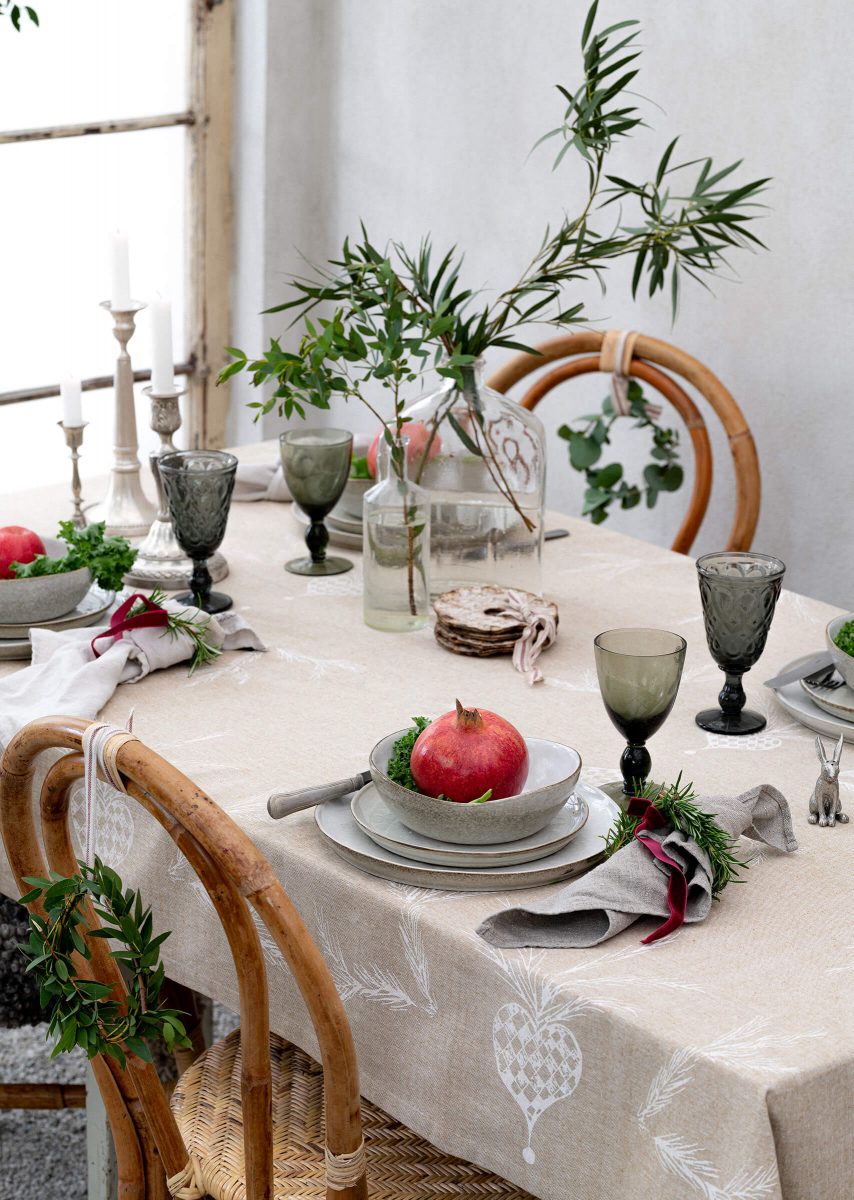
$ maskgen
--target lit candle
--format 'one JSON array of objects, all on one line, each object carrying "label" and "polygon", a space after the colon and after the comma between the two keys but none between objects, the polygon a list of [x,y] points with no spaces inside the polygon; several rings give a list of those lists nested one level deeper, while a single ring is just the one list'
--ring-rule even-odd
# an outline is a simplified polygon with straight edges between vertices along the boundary
[{"label": "lit candle", "polygon": [[117,311],[127,311],[130,307],[131,299],[130,294],[129,273],[128,238],[126,233],[118,231],[112,237],[112,280],[111,303],[112,308]]},{"label": "lit candle", "polygon": [[155,395],[168,393],[174,390],[171,308],[170,301],[158,298],[151,302],[150,308],[152,324],[152,391]]},{"label": "lit candle", "polygon": [[81,397],[81,383],[79,379],[68,375],[60,381],[60,390],[63,412],[63,424],[67,427],[74,427],[78,428],[83,425]]}]

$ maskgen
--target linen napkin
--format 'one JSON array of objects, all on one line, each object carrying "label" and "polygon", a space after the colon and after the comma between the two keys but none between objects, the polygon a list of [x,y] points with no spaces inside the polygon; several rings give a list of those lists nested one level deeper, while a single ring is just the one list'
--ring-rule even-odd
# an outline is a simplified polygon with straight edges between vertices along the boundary
[{"label": "linen napkin", "polygon": [[[686,886],[684,921],[694,923],[705,919],[712,905],[712,878],[708,857],[691,838],[668,827],[648,830],[644,835],[654,846],[653,851],[636,839],[589,873],[539,902],[507,909],[487,918],[476,932],[497,947],[583,948],[594,946],[618,934],[641,917],[672,918],[673,885]],[[733,837],[743,835],[788,853],[797,849],[788,802],[775,787],[765,784],[734,797],[701,797],[695,803]],[[678,882],[679,873],[655,855],[655,847],[681,870],[685,885]],[[658,929],[646,941],[662,934]]]},{"label": "linen napkin", "polygon": [[[71,713],[80,717],[94,718],[109,700],[121,682],[136,683],[152,671],[187,661],[192,653],[192,644],[186,635],[171,636],[160,627],[125,630],[122,637],[108,644],[106,638],[97,642],[102,654],[97,658],[91,647],[92,638],[110,628],[106,626],[69,630],[59,632],[34,628],[31,632],[32,664],[0,680],[0,746],[4,746],[17,731],[31,720],[59,713]],[[227,612],[210,618],[206,636],[210,643],[225,650],[239,649],[266,650],[265,646],[243,618],[235,612]],[[166,601],[165,608],[193,619],[203,616],[197,608]]]},{"label": "linen napkin", "polygon": [[292,497],[284,479],[281,463],[277,464],[238,464],[232,500],[245,502],[262,500],[286,502],[291,501]]}]

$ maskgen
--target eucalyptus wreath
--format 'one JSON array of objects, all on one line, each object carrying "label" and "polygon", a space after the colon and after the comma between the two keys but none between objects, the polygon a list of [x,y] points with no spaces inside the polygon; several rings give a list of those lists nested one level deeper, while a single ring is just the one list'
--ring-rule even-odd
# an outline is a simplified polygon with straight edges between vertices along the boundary
[{"label": "eucalyptus wreath", "polygon": [[[582,302],[566,303],[566,286],[594,278],[602,284],[613,260],[633,256],[632,295],[646,282],[650,296],[668,287],[675,315],[683,278],[703,282],[727,263],[729,250],[763,246],[747,225],[756,216],[757,198],[769,180],[732,183],[741,159],[718,169],[710,157],[676,161],[677,138],[671,139],[648,178],[631,179],[606,171],[606,161],[618,142],[645,125],[630,88],[639,72],[638,20],[626,20],[595,31],[598,1],[587,12],[581,39],[583,78],[576,87],[557,86],[564,105],[561,122],[539,139],[558,143],[555,169],[570,155],[583,165],[587,186],[578,212],[546,230],[539,247],[517,281],[489,300],[462,279],[463,258],[456,246],[435,256],[429,235],[412,251],[398,241],[375,244],[362,223],[359,238],[345,240],[339,256],[288,282],[289,295],[268,313],[288,313],[302,331],[296,350],[286,350],[275,337],[260,356],[229,346],[232,362],[220,373],[220,382],[246,370],[255,386],[275,385],[267,398],[249,403],[258,416],[276,409],[283,417],[304,416],[306,408],[328,409],[333,398],[358,399],[389,429],[374,400],[374,384],[392,392],[394,424],[399,435],[404,418],[403,390],[429,369],[454,381],[466,402],[477,437],[472,452],[484,457],[502,494],[514,500],[494,459],[474,382],[472,364],[492,347],[537,353],[520,339],[523,328],[535,322],[565,329],[587,320]],[[647,496],[672,487],[677,474],[673,471],[646,479]],[[633,491],[611,497],[630,507]],[[615,484],[592,484],[602,492]],[[604,512],[602,502],[589,511]]]},{"label": "eucalyptus wreath", "polygon": [[582,515],[588,515],[595,525],[607,519],[609,507],[616,505],[626,510],[637,506],[645,496],[647,508],[654,508],[660,492],[674,492],[681,487],[685,473],[679,462],[679,436],[676,430],[663,426],[649,412],[641,386],[632,379],[628,384],[629,412],[624,419],[635,421],[633,428],[650,430],[652,438],[650,454],[653,461],[644,467],[641,484],[625,480],[623,465],[614,462],[598,467],[605,446],[610,444],[610,431],[621,416],[615,413],[610,396],[603,400],[600,412],[580,417],[572,424],[563,424],[558,431],[559,436],[567,441],[570,465],[585,475],[586,483]]},{"label": "eucalyptus wreath", "polygon": [[[169,1050],[190,1045],[179,1011],[158,1006],[164,975],[159,949],[170,932],[154,934],[151,907],[144,907],[138,891],[124,887],[119,876],[96,856],[92,867],[79,860],[79,871],[69,878],[52,871],[49,878],[26,877],[33,889],[20,899],[24,905],[40,899],[47,916],[29,912],[29,941],[20,947],[28,961],[27,972],[33,973],[39,984],[40,1003],[48,1018],[48,1037],[54,1040],[53,1056],[79,1045],[90,1059],[99,1053],[111,1056],[124,1068],[128,1052],[150,1063],[153,1058],[145,1040],[162,1038]],[[112,985],[78,978],[73,956],[92,959],[87,938],[113,939],[121,948],[108,951],[122,968],[127,988],[127,998],[115,999]],[[91,926],[83,910],[87,899],[102,924]]]}]

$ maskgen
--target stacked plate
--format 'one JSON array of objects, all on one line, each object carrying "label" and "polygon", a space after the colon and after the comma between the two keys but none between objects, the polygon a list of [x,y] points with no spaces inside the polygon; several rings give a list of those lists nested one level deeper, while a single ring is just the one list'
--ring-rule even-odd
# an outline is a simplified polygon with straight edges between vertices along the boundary
[{"label": "stacked plate", "polygon": [[357,867],[382,878],[423,887],[466,891],[513,890],[566,880],[589,869],[602,859],[603,838],[619,813],[616,804],[599,789],[581,780],[559,813],[538,833],[515,841],[485,845],[465,845],[439,841],[413,832],[396,817],[373,782],[352,796],[320,805],[314,812],[319,832],[339,855]]},{"label": "stacked plate", "polygon": [[60,616],[47,620],[17,624],[0,624],[0,660],[22,660],[29,659],[31,652],[30,629],[41,628],[57,631],[94,625],[109,611],[115,600],[115,593],[93,585],[74,609]]},{"label": "stacked plate", "polygon": [[[782,706],[795,720],[818,733],[837,738],[841,735],[845,741],[854,742],[854,691],[843,681],[841,676],[835,674],[821,683],[813,683],[805,678],[772,690]],[[780,673],[795,670],[800,663],[815,658],[814,653],[794,660],[783,668]]]}]

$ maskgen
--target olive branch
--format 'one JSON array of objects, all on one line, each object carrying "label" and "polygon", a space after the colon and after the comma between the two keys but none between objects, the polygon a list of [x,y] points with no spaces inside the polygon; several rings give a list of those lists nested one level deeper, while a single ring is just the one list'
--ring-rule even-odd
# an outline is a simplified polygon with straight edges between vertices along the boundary
[{"label": "olive branch", "polygon": [[[153,1060],[145,1040],[162,1039],[168,1049],[190,1046],[179,1011],[158,1005],[164,974],[159,951],[170,931],[154,935],[151,907],[144,907],[139,893],[131,888],[124,889],[119,875],[96,856],[92,867],[78,860],[79,872],[67,878],[51,870],[49,877],[24,877],[32,887],[19,901],[27,905],[40,900],[47,917],[29,912],[29,941],[19,947],[29,961],[25,971],[33,973],[38,981],[41,1007],[48,1013],[47,1039],[54,1039],[53,1057],[78,1045],[90,1059],[99,1054],[109,1055],[124,1068],[128,1052],[149,1063]],[[115,998],[113,985],[78,978],[73,955],[91,960],[90,938],[107,938],[122,944],[108,953],[122,966],[127,988],[127,997]],[[90,924],[84,911],[87,901],[103,925]]]}]

